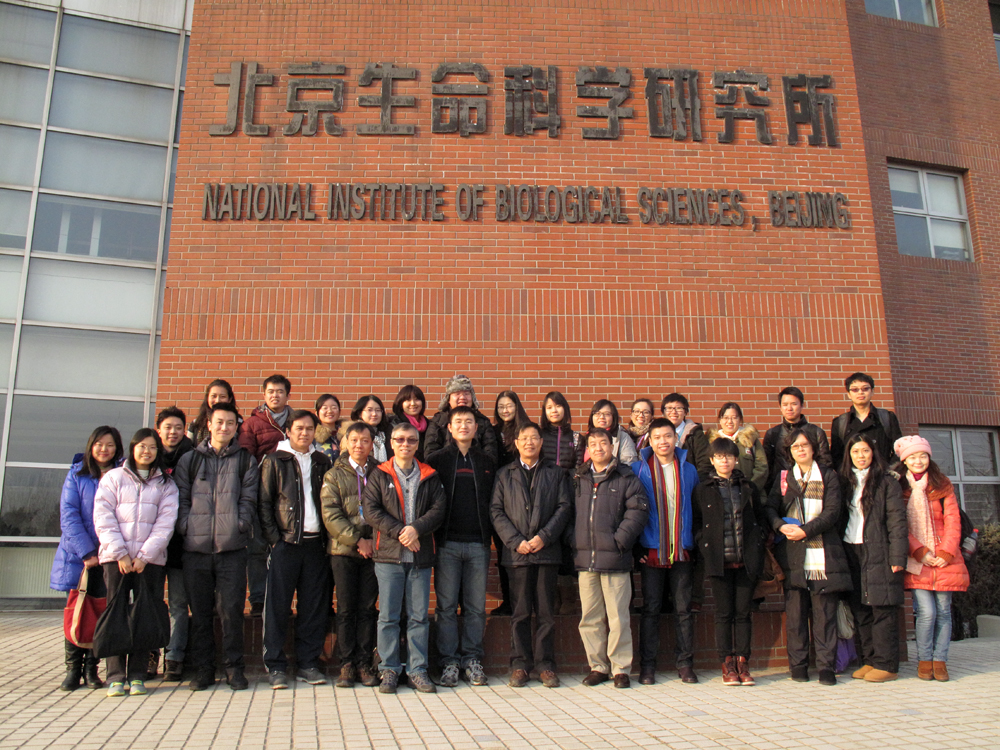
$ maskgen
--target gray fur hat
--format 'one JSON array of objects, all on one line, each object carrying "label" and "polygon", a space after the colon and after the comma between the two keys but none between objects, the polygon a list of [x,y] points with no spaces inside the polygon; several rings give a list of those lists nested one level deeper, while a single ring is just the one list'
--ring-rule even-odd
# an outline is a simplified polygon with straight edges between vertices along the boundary
[{"label": "gray fur hat", "polygon": [[439,408],[442,412],[449,409],[449,398],[452,393],[468,391],[472,394],[473,407],[478,410],[482,409],[477,398],[470,378],[463,374],[456,374],[447,381],[443,398]]}]

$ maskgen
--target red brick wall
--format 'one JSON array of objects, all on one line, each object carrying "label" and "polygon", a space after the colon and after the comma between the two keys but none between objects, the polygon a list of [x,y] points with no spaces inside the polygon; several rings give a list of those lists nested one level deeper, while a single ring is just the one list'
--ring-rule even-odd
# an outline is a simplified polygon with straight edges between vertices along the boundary
[{"label": "red brick wall", "polygon": [[[997,247],[1000,242],[1000,228],[991,217],[1000,195],[1000,99],[993,94],[1000,90],[1000,75],[987,2],[980,0],[937,0],[938,28],[906,23],[865,14],[863,0],[847,0],[847,14],[853,46],[874,210],[873,216],[884,295],[897,410],[906,432],[921,424],[1000,425],[1000,282]],[[963,174],[975,263],[909,257],[898,253],[886,165],[889,160],[950,170]]]},{"label": "red brick wall", "polygon": [[[619,403],[680,389],[692,399],[695,419],[713,419],[719,403],[735,397],[761,429],[777,420],[774,394],[792,382],[807,391],[809,418],[825,425],[846,405],[842,376],[863,367],[879,380],[879,403],[891,406],[890,368],[869,183],[845,4],[828,0],[589,2],[571,0],[532,3],[206,2],[195,4],[167,278],[158,402],[195,409],[208,379],[228,377],[245,407],[258,399],[261,379],[276,370],[293,378],[293,403],[305,404],[327,389],[350,401],[369,390],[391,399],[401,384],[417,382],[435,407],[446,379],[457,371],[470,374],[490,413],[496,392],[513,386],[537,418],[541,394],[555,387],[568,393],[579,428],[594,399],[607,396]],[[449,189],[445,222],[202,221],[203,182],[311,182],[318,191],[326,182],[441,182]],[[631,223],[593,225],[497,223],[492,217],[492,184],[621,186]],[[760,228],[641,225],[634,193],[639,186],[740,187]],[[343,136],[283,136],[287,65],[315,61],[347,65]],[[489,132],[468,138],[430,134],[431,71],[442,61],[479,61],[490,71]],[[642,67],[693,67],[699,71],[704,139],[701,143],[649,138]],[[559,66],[560,138],[504,136],[504,65]],[[750,122],[738,123],[736,144],[717,144],[710,73],[741,68],[770,75],[772,146],[757,145]],[[787,146],[781,75],[833,75],[840,148]],[[580,65],[630,68],[635,118],[623,120],[624,137],[614,142],[584,141],[580,130],[602,122],[576,117],[576,106],[603,102],[578,99],[572,77]],[[418,80],[397,84],[395,94],[416,94],[417,108],[397,110],[396,121],[417,124],[417,137],[366,137],[355,134],[356,124],[376,121],[379,111],[357,106],[357,95],[378,93],[356,83],[366,62],[389,61],[418,68]],[[256,121],[271,125],[269,137],[209,137],[208,125],[225,121],[226,89],[212,84],[234,61],[257,62],[279,85],[258,88]],[[773,228],[767,216],[767,190],[841,191],[851,198],[852,230]],[[467,223],[455,219],[453,192],[459,183],[487,184],[486,219]],[[935,81],[919,77],[932,93]]]}]

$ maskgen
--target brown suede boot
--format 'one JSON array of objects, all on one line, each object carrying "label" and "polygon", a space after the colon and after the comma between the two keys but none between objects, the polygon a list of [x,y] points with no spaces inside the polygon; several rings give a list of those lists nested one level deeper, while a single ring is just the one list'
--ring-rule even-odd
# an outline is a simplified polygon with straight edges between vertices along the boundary
[{"label": "brown suede boot", "polygon": [[933,680],[934,678],[932,663],[931,661],[918,661],[918,668],[917,675],[919,679],[926,680]]},{"label": "brown suede boot", "polygon": [[935,680],[944,682],[949,680],[949,674],[947,669],[946,662],[940,661],[933,661],[932,663],[933,676]]}]

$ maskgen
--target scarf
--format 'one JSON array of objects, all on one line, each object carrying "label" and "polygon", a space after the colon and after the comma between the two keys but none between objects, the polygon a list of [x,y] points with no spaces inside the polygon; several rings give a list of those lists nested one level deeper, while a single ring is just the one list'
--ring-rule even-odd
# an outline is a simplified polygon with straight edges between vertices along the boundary
[{"label": "scarf", "polygon": [[404,415],[410,423],[412,425],[421,433],[425,433],[427,426],[427,422],[426,418],[422,415],[417,418],[415,418],[407,414],[408,415]]},{"label": "scarf", "polygon": [[[790,510],[791,516],[803,525],[815,519],[822,512],[824,484],[819,466],[814,460],[807,476],[803,475],[797,464],[793,470],[795,479],[803,489],[801,501],[796,501]],[[825,556],[822,537],[818,535],[805,541],[806,549],[804,568],[807,580],[826,580],[825,567]]]},{"label": "scarf", "polygon": [[678,446],[683,448],[687,435],[687,429],[695,424],[690,420],[686,419],[676,426],[675,431],[678,438]]},{"label": "scarf", "polygon": [[652,476],[659,533],[657,555],[657,561],[660,565],[669,566],[676,562],[688,561],[688,556],[681,543],[681,485],[679,461],[676,455],[668,468],[672,475],[675,490],[673,508],[670,507],[667,488],[667,478],[663,468],[655,454],[651,454],[646,460]]},{"label": "scarf", "polygon": [[373,449],[372,454],[378,463],[383,463],[388,460],[388,454],[386,448],[386,437],[385,433],[379,430],[376,430],[373,442]]},{"label": "scarf", "polygon": [[[907,516],[909,533],[915,537],[932,555],[936,554],[934,526],[928,498],[926,492],[928,484],[928,476],[926,472],[919,480],[915,479],[912,472],[907,471],[907,479],[912,492],[907,504]],[[906,568],[908,572],[916,576],[920,575],[923,565],[921,561],[908,556]]]}]

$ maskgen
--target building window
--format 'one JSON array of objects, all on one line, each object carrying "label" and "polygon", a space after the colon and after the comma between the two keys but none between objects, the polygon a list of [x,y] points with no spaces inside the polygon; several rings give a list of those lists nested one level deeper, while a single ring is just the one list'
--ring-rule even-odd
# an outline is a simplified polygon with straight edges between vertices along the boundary
[{"label": "building window", "polygon": [[919,433],[931,443],[934,460],[942,471],[954,483],[959,501],[977,527],[997,523],[1000,519],[1000,466],[997,461],[1000,450],[997,432],[989,429],[956,427],[930,427],[920,426]]},{"label": "building window", "polygon": [[933,4],[933,0],[865,0],[866,11],[871,14],[932,26],[936,25]]},{"label": "building window", "polygon": [[991,19],[995,45],[998,58],[998,64],[1000,64],[1000,4],[991,4],[990,9]]},{"label": "building window", "polygon": [[888,173],[895,221],[897,245],[901,254],[950,260],[971,261],[972,256],[962,178],[958,174],[901,166],[889,166]]}]

